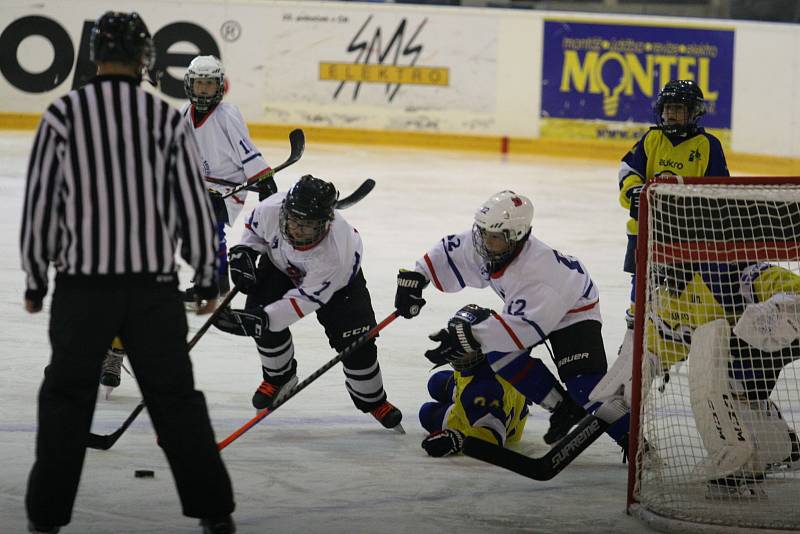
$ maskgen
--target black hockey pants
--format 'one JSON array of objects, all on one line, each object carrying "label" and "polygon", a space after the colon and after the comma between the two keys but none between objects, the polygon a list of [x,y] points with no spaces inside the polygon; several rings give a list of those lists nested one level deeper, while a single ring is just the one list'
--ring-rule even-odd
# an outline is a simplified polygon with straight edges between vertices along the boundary
[{"label": "black hockey pants", "polygon": [[187,322],[175,275],[111,276],[84,277],[58,275],[53,296],[49,332],[53,352],[39,394],[36,460],[30,474],[26,502],[29,518],[37,524],[61,526],[69,523],[82,470],[98,389],[103,358],[114,337],[118,334],[125,347],[161,445],[172,470],[185,515],[192,517],[218,517],[230,514],[234,508],[231,482],[216,446],[203,394],[195,389],[186,341]]},{"label": "black hockey pants", "polygon": [[[377,324],[363,273],[359,270],[348,285],[337,291],[328,302],[316,311],[317,320],[324,328],[330,347],[339,353]],[[377,348],[374,339],[343,361],[347,389],[356,407],[363,412],[370,411],[381,405],[386,399],[377,358]],[[295,286],[289,277],[272,264],[266,256],[262,256],[259,263],[257,284],[248,291],[246,307],[265,306],[282,298],[284,294]],[[255,342],[262,348],[282,346],[292,338],[288,328],[280,332],[268,332]]]}]

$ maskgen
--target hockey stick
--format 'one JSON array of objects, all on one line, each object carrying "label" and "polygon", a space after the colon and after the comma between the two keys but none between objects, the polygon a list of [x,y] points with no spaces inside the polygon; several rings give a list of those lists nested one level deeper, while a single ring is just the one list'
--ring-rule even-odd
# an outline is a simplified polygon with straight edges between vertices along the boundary
[{"label": "hockey stick", "polygon": [[343,359],[347,357],[373,339],[378,335],[378,333],[398,317],[397,311],[394,311],[381,322],[359,338],[314,372],[296,385],[282,398],[275,402],[271,408],[262,411],[218,444],[218,449],[222,450],[262,420],[300,392],[335,365]]},{"label": "hockey stick", "polygon": [[[145,406],[144,399],[134,409],[132,413],[128,416],[119,429],[110,434],[104,435],[95,434],[90,432],[87,438],[87,447],[100,450],[107,450],[111,448],[138,416]],[[208,330],[214,321],[219,315],[230,303],[239,291],[236,287],[227,295],[207,320],[195,334],[187,345],[187,351],[191,350]]]},{"label": "hockey stick", "polygon": [[301,157],[304,151],[305,145],[304,132],[300,129],[295,129],[289,135],[291,149],[289,158],[285,161],[277,166],[249,179],[242,184],[235,187],[223,195],[222,198],[226,198],[235,194],[260,181],[272,176],[279,171],[297,162]]},{"label": "hockey stick", "polygon": [[352,193],[346,197],[337,201],[335,207],[337,209],[346,209],[352,206],[361,200],[372,191],[376,184],[373,179],[367,179]]},{"label": "hockey stick", "polygon": [[627,408],[621,399],[615,399],[602,404],[595,413],[585,416],[570,433],[554,446],[544,455],[537,458],[524,455],[473,437],[467,437],[464,442],[464,454],[509,470],[534,480],[543,481],[552,479],[594,442],[615,422],[627,413]]}]

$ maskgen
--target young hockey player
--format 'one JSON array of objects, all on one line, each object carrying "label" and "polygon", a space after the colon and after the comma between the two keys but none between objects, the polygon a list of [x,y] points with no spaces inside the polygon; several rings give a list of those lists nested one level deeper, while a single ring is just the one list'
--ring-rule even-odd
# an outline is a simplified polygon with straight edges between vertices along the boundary
[{"label": "young hockey player", "polygon": [[[189,101],[181,108],[181,114],[192,126],[200,148],[202,160],[202,168],[216,216],[220,246],[219,251],[219,276],[220,298],[229,291],[227,246],[225,236],[225,226],[230,227],[242,209],[245,201],[245,192],[223,199],[221,195],[238,185],[269,170],[269,166],[250,139],[248,130],[240,110],[233,104],[223,101],[226,86],[224,66],[215,56],[197,56],[191,62],[184,77],[184,90]],[[270,177],[258,183],[259,199],[265,198],[277,190],[274,180]],[[191,288],[186,292],[185,300],[190,307],[197,301],[197,294]]]},{"label": "young hockey player", "polygon": [[672,80],[667,83],[656,99],[654,110],[656,126],[651,128],[622,159],[618,175],[619,201],[622,207],[629,212],[630,218],[627,223],[628,243],[624,261],[624,272],[631,274],[631,304],[626,313],[627,330],[623,344],[626,349],[632,335],[635,293],[636,250],[639,208],[639,195],[645,182],[651,178],[664,175],[695,176],[729,176],[725,155],[719,140],[698,125],[699,118],[705,114],[704,96],[697,84],[691,80]]},{"label": "young hockey player", "polygon": [[439,457],[461,453],[465,436],[472,436],[503,447],[520,440],[528,413],[526,399],[506,381],[494,373],[481,352],[474,352],[451,360],[452,370],[442,370],[433,374],[428,382],[428,390],[434,401],[423,404],[418,414],[422,426],[431,434],[422,441],[422,446],[430,456]]},{"label": "young hockey player", "polygon": [[[224,332],[253,337],[261,357],[263,380],[252,398],[253,406],[259,409],[269,408],[297,384],[297,365],[289,326],[313,312],[324,328],[331,347],[338,352],[344,350],[357,335],[377,326],[370,296],[361,268],[363,246],[359,234],[335,209],[338,193],[333,184],[306,174],[286,193],[274,195],[260,202],[249,217],[240,244],[230,250],[231,277],[235,286],[248,295],[244,309],[225,310],[214,324]],[[346,388],[358,410],[370,413],[386,428],[400,427],[401,411],[387,401],[377,357],[377,349],[374,339],[343,361]]]},{"label": "young hockey player", "polygon": [[[472,230],[445,237],[416,263],[414,271],[399,271],[395,305],[402,317],[414,317],[425,303],[421,291],[430,281],[441,292],[455,292],[467,287],[490,288],[503,300],[503,308],[497,312],[476,306],[467,306],[458,311],[445,328],[430,337],[441,345],[425,354],[433,363],[446,363],[477,351],[485,355],[492,370],[530,400],[551,412],[550,428],[543,438],[549,445],[558,441],[586,414],[584,407],[593,408],[588,401],[588,395],[606,371],[607,364],[602,337],[598,290],[581,262],[552,248],[532,235],[533,206],[528,198],[510,191],[501,191],[488,199],[476,212]],[[552,356],[567,392],[542,362],[530,356],[530,349],[549,340],[552,347]],[[627,414],[609,429],[608,433],[625,449],[627,445]]]}]

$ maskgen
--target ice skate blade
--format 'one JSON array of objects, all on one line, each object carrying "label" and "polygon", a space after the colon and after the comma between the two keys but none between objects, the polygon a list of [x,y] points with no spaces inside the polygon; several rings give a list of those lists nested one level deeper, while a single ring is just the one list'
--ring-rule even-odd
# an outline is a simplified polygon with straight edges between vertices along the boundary
[{"label": "ice skate blade", "polygon": [[396,426],[389,429],[400,434],[406,434],[406,433],[402,425],[403,424],[398,423]]}]

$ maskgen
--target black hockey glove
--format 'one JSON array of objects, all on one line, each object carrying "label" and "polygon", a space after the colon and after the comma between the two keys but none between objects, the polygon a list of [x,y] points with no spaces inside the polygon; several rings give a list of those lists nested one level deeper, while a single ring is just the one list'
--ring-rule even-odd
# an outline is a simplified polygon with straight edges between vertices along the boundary
[{"label": "black hockey glove", "polygon": [[395,306],[400,316],[410,319],[418,315],[421,309],[426,303],[422,296],[422,292],[429,282],[422,273],[401,269],[397,277],[397,288],[395,298]]},{"label": "black hockey glove", "polygon": [[242,292],[246,294],[257,282],[256,268],[256,264],[259,253],[253,249],[244,245],[236,245],[229,250],[229,265],[232,283]]},{"label": "black hockey glove", "polygon": [[626,194],[629,198],[630,202],[629,214],[631,218],[638,221],[639,208],[640,200],[640,194],[644,186],[640,185],[632,187],[628,190]]},{"label": "black hockey glove", "polygon": [[458,311],[454,317],[449,320],[447,327],[429,336],[430,340],[441,343],[437,348],[426,351],[425,357],[436,365],[440,365],[457,361],[467,354],[478,352],[481,347],[480,343],[476,340],[471,331],[472,325],[477,324],[487,319],[491,315],[491,310],[470,303]]},{"label": "black hockey glove", "polygon": [[227,223],[228,219],[227,208],[221,192],[209,188],[208,191],[217,223]]},{"label": "black hockey glove", "polygon": [[261,308],[237,309],[226,308],[218,315],[213,324],[219,329],[225,332],[241,336],[246,336],[258,338],[267,331],[269,324],[269,318],[265,311]]},{"label": "black hockey glove", "polygon": [[459,453],[462,449],[465,435],[459,431],[450,429],[445,429],[432,433],[423,440],[421,444],[422,448],[432,457],[443,457]]},{"label": "black hockey glove", "polygon": [[272,175],[270,177],[260,180],[255,184],[254,189],[258,191],[259,202],[267,198],[273,194],[277,193],[277,186]]}]

